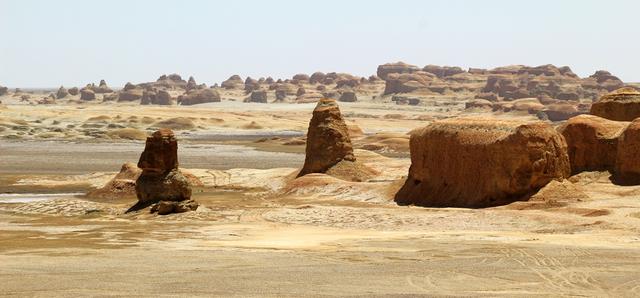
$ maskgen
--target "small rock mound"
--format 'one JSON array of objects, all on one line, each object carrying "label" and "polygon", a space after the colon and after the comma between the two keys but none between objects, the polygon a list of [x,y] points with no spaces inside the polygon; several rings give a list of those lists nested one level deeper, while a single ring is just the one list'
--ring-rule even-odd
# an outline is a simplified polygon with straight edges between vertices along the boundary
[{"label": "small rock mound", "polygon": [[621,122],[608,120],[597,116],[589,115],[580,115],[570,119],[562,126],[558,130],[564,137],[567,143],[569,160],[571,164],[572,174],[576,174],[585,171],[594,171],[613,170],[616,158],[618,145],[618,139],[621,134],[628,124],[628,122]]},{"label": "small rock mound", "polygon": [[113,199],[129,197],[132,197],[136,195],[135,186],[136,181],[142,172],[134,163],[128,162],[123,164],[119,173],[102,187],[87,193],[87,196],[92,198]]},{"label": "small rock mound", "polygon": [[[191,187],[186,177],[178,170],[177,141],[173,132],[169,129],[160,129],[147,138],[145,147],[137,166],[143,170],[136,182],[135,186],[138,203],[132,207],[127,212],[139,210],[156,203],[151,209],[152,212],[158,212],[159,205],[178,205],[193,206],[193,209],[172,208],[170,212],[180,212],[197,209],[197,203],[191,200]],[[187,200],[188,202],[177,204],[172,202],[182,202]],[[162,203],[162,201],[167,201],[170,203]]]},{"label": "small rock mound", "polygon": [[344,102],[355,102],[357,101],[357,97],[355,92],[351,91],[346,91],[342,93],[339,99],[339,101]]},{"label": "small rock mound", "polygon": [[93,90],[85,88],[84,88],[80,90],[80,99],[85,101],[89,101],[94,100],[96,99],[95,94],[95,93]]},{"label": "small rock mound", "polygon": [[563,137],[548,124],[543,122],[534,122],[526,123],[485,118],[459,118],[434,122],[428,126],[414,131],[410,138],[411,165],[407,180],[395,197],[395,201],[400,204],[412,204],[431,207],[455,207],[480,208],[501,205],[524,199],[553,180],[562,179],[569,176],[570,168],[566,143]]},{"label": "small rock mound", "polygon": [[609,94],[602,96],[599,101],[594,103],[591,107],[591,114],[608,119],[619,121],[631,121],[639,117],[640,117],[640,92],[633,88],[629,87],[623,87]]},{"label": "small rock mound", "polygon": [[341,114],[338,105],[335,100],[329,99],[321,99],[314,110],[312,118],[309,125],[306,144],[306,156],[304,165],[301,171],[299,172],[298,177],[313,173],[325,173],[345,180],[358,181],[364,181],[373,176],[374,171],[357,162],[353,150],[347,127]]},{"label": "small rock mound", "polygon": [[65,97],[69,95],[69,93],[65,87],[61,86],[56,93],[56,98],[59,99],[65,98]]}]

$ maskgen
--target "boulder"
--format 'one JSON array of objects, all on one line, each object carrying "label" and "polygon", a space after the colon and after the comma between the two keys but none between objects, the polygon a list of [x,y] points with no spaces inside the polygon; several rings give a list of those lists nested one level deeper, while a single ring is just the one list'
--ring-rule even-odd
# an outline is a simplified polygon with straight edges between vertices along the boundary
[{"label": "boulder", "polygon": [[249,93],[255,90],[256,90],[260,89],[260,85],[259,81],[254,79],[250,77],[245,78],[244,87],[245,85],[244,89],[246,93]]},{"label": "boulder", "polygon": [[304,165],[298,175],[300,177],[312,173],[325,173],[342,179],[356,181],[362,181],[366,180],[373,175],[373,171],[362,164],[357,163],[354,153],[348,130],[336,101],[331,99],[321,99],[314,110],[312,118],[309,124],[306,143],[306,155]]},{"label": "boulder", "polygon": [[81,100],[88,101],[95,100],[95,93],[93,90],[85,88],[84,88],[80,90],[80,98]]},{"label": "boulder", "polygon": [[614,182],[624,185],[636,185],[640,184],[640,158],[637,156],[640,149],[640,119],[634,119],[628,126],[620,136],[618,142],[614,170]]},{"label": "boulder", "polygon": [[123,88],[124,92],[125,91],[131,90],[137,88],[137,86],[129,82],[127,82]]},{"label": "boulder", "polygon": [[292,79],[298,82],[308,82],[310,80],[310,76],[305,74],[297,74],[293,76]]},{"label": "boulder", "polygon": [[98,87],[94,86],[93,85],[93,90],[96,94],[111,93],[114,91],[107,85],[105,80],[101,80]]},{"label": "boulder", "polygon": [[69,93],[65,87],[61,86],[56,93],[56,98],[59,99],[65,98],[65,97],[69,95]]},{"label": "boulder", "polygon": [[357,97],[355,92],[351,91],[345,91],[340,95],[339,100],[341,102],[355,102],[357,101]]},{"label": "boulder", "polygon": [[8,88],[6,87],[0,86],[0,96],[2,96],[8,94]]},{"label": "boulder", "polygon": [[596,116],[590,115],[580,115],[570,119],[557,130],[564,136],[567,143],[569,160],[570,160],[572,174],[576,174],[585,171],[594,171],[613,170],[617,154],[618,143],[618,139],[629,123],[625,122],[613,121]]},{"label": "boulder", "polygon": [[631,87],[624,87],[601,97],[600,100],[592,104],[590,113],[594,115],[613,120],[622,121],[631,121],[639,117],[640,117],[640,92]]},{"label": "boulder", "polygon": [[173,133],[170,129],[160,129],[147,138],[144,150],[140,157],[138,165],[142,172],[137,179],[135,187],[138,203],[130,208],[128,212],[138,210],[162,201],[172,201],[177,202],[190,200],[192,191],[188,179],[178,170],[177,141]]},{"label": "boulder", "polygon": [[320,83],[323,82],[326,76],[323,72],[314,72],[309,78],[309,83],[314,84]]},{"label": "boulder", "polygon": [[386,81],[388,75],[393,73],[398,74],[412,73],[421,70],[416,66],[412,65],[401,62],[397,62],[395,63],[391,63],[385,64],[378,66],[377,71],[377,76]]},{"label": "boulder", "polygon": [[396,202],[403,205],[410,204],[432,207],[453,207],[480,208],[506,204],[527,198],[552,180],[560,180],[570,175],[570,167],[565,139],[548,124],[540,121],[526,123],[485,118],[454,118],[435,122],[430,125],[412,132],[410,140],[411,164],[407,180],[395,197]]},{"label": "boulder", "polygon": [[179,104],[184,105],[191,105],[204,103],[215,102],[220,102],[221,100],[220,94],[216,90],[208,88],[209,89],[198,89],[190,91],[184,95],[179,96],[177,100]]},{"label": "boulder", "polygon": [[69,89],[68,88],[68,93],[73,96],[75,96],[79,94],[79,89],[77,87],[73,87]]}]

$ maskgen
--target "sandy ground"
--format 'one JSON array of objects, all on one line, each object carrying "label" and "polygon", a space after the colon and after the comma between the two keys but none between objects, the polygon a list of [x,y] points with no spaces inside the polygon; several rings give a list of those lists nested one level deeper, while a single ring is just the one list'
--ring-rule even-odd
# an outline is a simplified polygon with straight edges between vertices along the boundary
[{"label": "sandy ground", "polygon": [[[369,182],[348,182],[324,175],[311,175],[291,181],[291,176],[302,163],[304,146],[283,145],[281,140],[255,142],[262,137],[300,138],[289,131],[305,132],[311,105],[249,105],[225,103],[217,107],[167,108],[108,107],[87,105],[84,109],[54,106],[28,112],[27,107],[10,106],[0,114],[7,122],[22,117],[28,124],[39,119],[44,129],[57,118],[55,127],[80,126],[92,117],[108,116],[107,124],[134,116],[166,119],[170,116],[193,117],[197,128],[181,131],[180,163],[204,182],[205,186],[194,189],[194,198],[203,205],[195,212],[158,217],[144,212],[123,214],[137,200],[132,196],[105,200],[70,195],[21,203],[6,203],[7,193],[27,199],[36,194],[82,193],[106,183],[125,161],[135,161],[143,147],[142,141],[89,137],[71,128],[69,136],[44,140],[36,135],[0,140],[0,294],[6,296],[235,296],[242,297],[323,296],[516,296],[590,296],[637,297],[640,293],[640,186],[616,186],[610,182],[608,173],[583,173],[565,182],[576,197],[561,201],[521,202],[501,207],[475,210],[451,208],[438,209],[397,206],[391,200],[410,164],[407,158],[388,157],[357,149],[358,159],[381,173]],[[377,105],[344,105],[348,121],[364,128],[363,145],[394,139],[393,145],[401,144],[400,136],[371,138],[375,132],[402,134],[427,122],[416,118],[434,113],[421,110],[400,111],[402,120],[383,117],[391,112]],[[254,120],[264,128],[243,129],[239,127]],[[223,122],[209,122],[200,118],[221,118]],[[549,197],[558,190],[549,188]],[[149,129],[140,122],[138,129]],[[13,128],[2,133],[14,134]]]}]

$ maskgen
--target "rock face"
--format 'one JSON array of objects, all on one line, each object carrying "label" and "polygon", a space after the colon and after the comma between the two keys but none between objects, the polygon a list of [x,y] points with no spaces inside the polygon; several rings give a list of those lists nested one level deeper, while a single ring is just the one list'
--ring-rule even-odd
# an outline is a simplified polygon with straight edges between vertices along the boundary
[{"label": "rock face", "polygon": [[372,174],[371,170],[357,163],[354,155],[351,141],[349,136],[348,129],[340,112],[337,102],[335,100],[326,98],[318,101],[308,128],[306,147],[306,156],[304,165],[301,171],[299,172],[298,177],[313,173],[326,173],[343,179],[359,181],[365,180]]},{"label": "rock face", "polygon": [[93,90],[85,88],[84,87],[81,91],[80,89],[80,99],[86,101],[95,100],[95,93]]},{"label": "rock face", "polygon": [[572,174],[576,174],[585,171],[594,171],[613,170],[616,159],[619,137],[627,126],[629,122],[621,122],[608,120],[597,116],[589,115],[580,115],[567,120],[569,121],[557,129],[564,137],[567,143],[568,149],[568,154],[571,166]]},{"label": "rock face", "polygon": [[65,98],[69,93],[65,87],[61,86],[56,93],[56,98],[59,99]]},{"label": "rock face", "polygon": [[541,122],[526,123],[482,118],[459,118],[434,122],[428,126],[414,131],[410,138],[411,165],[407,180],[395,197],[396,203],[435,207],[455,207],[480,208],[500,205],[524,199],[551,181],[568,177],[570,173],[570,167],[566,143],[563,137],[548,124]]},{"label": "rock face", "polygon": [[162,201],[179,202],[190,200],[191,196],[191,187],[186,177],[178,170],[177,145],[177,141],[173,133],[170,129],[160,129],[147,138],[145,148],[138,163],[138,167],[143,171],[137,179],[135,188],[138,201],[129,211],[134,211]]},{"label": "rock face", "polygon": [[191,105],[212,102],[220,102],[221,100],[220,94],[216,90],[208,88],[210,89],[201,89],[193,90],[184,95],[178,96],[178,103],[182,105]]},{"label": "rock face", "polygon": [[636,119],[632,121],[619,138],[615,164],[614,181],[619,184],[626,185],[636,185],[640,184],[640,158],[637,156],[640,149],[640,119]]},{"label": "rock face", "polygon": [[631,121],[639,117],[640,117],[640,92],[633,88],[629,87],[621,88],[609,94],[602,96],[599,101],[592,104],[591,109],[591,114],[612,120],[623,121]]},{"label": "rock face", "polygon": [[114,91],[106,84],[105,80],[101,80],[98,87],[97,85],[97,87],[93,85],[93,91],[98,94],[106,93],[110,93]]}]

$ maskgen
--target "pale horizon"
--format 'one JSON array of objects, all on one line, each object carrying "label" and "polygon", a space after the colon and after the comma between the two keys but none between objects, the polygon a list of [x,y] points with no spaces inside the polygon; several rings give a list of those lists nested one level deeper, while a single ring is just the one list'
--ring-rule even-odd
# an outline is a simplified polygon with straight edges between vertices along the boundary
[{"label": "pale horizon", "polygon": [[518,64],[533,66],[548,64],[568,66],[582,78],[605,69],[626,82],[640,82],[639,63],[634,54],[640,52],[640,43],[635,38],[635,14],[640,4],[634,1],[537,1],[530,4],[513,1],[361,1],[325,1],[322,5],[304,4],[294,1],[246,1],[239,3],[204,1],[175,2],[171,1],[111,1],[107,4],[95,1],[28,1],[0,0],[0,35],[5,40],[0,46],[0,86],[27,88],[51,88],[59,86],[80,86],[103,79],[114,88],[122,87],[127,82],[138,83],[156,80],[162,74],[178,73],[185,79],[192,75],[200,83],[214,85],[234,74],[242,76],[288,78],[298,73],[343,72],[361,76],[373,75],[380,64],[401,61],[422,67],[428,64],[484,68]]}]

